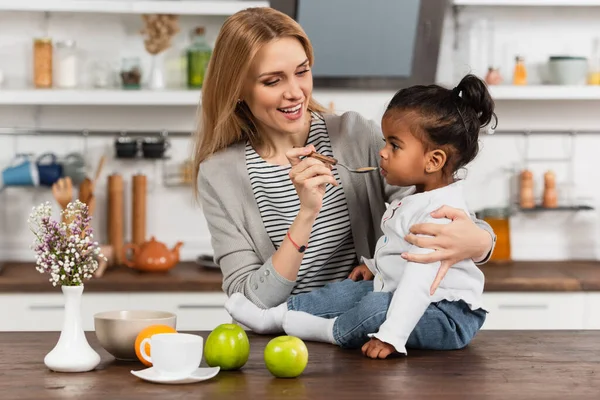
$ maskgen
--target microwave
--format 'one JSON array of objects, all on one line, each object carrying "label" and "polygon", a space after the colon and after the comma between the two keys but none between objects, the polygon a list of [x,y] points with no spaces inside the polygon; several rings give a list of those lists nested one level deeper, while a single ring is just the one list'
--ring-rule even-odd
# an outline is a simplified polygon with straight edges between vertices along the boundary
[{"label": "microwave", "polygon": [[451,5],[448,0],[270,0],[270,6],[294,18],[306,32],[314,47],[315,63],[312,69],[315,87],[330,88],[393,90],[416,84],[429,84],[435,82],[442,31],[445,15]]}]

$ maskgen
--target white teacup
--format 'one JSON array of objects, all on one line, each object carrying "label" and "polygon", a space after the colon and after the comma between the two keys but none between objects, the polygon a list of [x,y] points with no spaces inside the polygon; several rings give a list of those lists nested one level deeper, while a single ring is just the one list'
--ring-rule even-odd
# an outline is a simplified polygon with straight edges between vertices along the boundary
[{"label": "white teacup", "polygon": [[[153,364],[153,367],[160,375],[168,377],[187,377],[198,368],[201,362],[203,350],[203,338],[197,335],[181,333],[161,333],[152,336],[143,340],[140,345],[140,353],[145,360]],[[145,351],[145,347],[148,342],[150,344],[151,352],[151,357]]]}]

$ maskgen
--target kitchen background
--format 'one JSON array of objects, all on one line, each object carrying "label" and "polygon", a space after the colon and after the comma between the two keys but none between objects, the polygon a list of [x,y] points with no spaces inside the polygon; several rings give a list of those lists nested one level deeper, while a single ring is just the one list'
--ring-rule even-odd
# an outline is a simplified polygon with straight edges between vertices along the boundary
[{"label": "kitchen background", "polygon": [[[190,138],[171,137],[167,160],[134,159],[115,159],[114,136],[60,135],[63,130],[150,131],[189,132],[195,129],[199,91],[185,92],[185,71],[180,56],[191,44],[190,34],[198,25],[205,28],[207,41],[212,44],[226,16],[184,15],[179,18],[180,30],[163,56],[166,89],[163,94],[131,91],[132,100],[89,91],[106,70],[110,71],[110,84],[120,86],[119,72],[125,58],[139,57],[144,87],[151,64],[151,56],[144,47],[142,18],[135,14],[76,13],[25,11],[0,11],[0,68],[3,82],[0,91],[0,128],[37,128],[57,132],[33,136],[8,134],[10,129],[0,136],[0,167],[8,166],[16,153],[32,153],[37,156],[50,151],[61,157],[71,152],[83,152],[88,172],[92,177],[102,156],[107,157],[95,190],[96,204],[94,227],[101,244],[107,241],[107,216],[108,176],[116,172],[123,177],[125,197],[124,241],[131,239],[131,206],[132,176],[143,173],[147,178],[147,233],[170,245],[182,240],[181,259],[193,260],[200,254],[210,252],[210,238],[200,207],[195,204],[190,185],[170,185],[164,174],[179,169],[191,154]],[[450,86],[470,70],[485,77],[488,64],[497,67],[504,80],[502,86],[492,87],[500,123],[494,135],[481,135],[481,153],[468,169],[467,188],[470,205],[475,210],[493,207],[507,207],[519,201],[519,174],[526,167],[533,172],[536,201],[542,202],[544,172],[552,170],[556,175],[559,204],[592,206],[592,210],[570,211],[523,211],[516,206],[510,220],[511,257],[516,260],[548,260],[597,259],[600,249],[598,219],[600,169],[596,167],[600,145],[600,86],[539,88],[548,78],[548,58],[553,55],[586,57],[590,73],[600,62],[600,54],[593,44],[599,37],[600,6],[454,6],[446,15],[438,68],[438,82]],[[55,203],[50,189],[8,187],[0,193],[0,260],[33,260],[33,253],[29,246],[32,240],[26,221],[32,207],[46,200]],[[39,37],[49,37],[54,41],[75,39],[79,63],[79,89],[55,91],[21,91],[33,87],[33,40]],[[326,106],[332,105],[337,113],[352,109],[378,121],[393,91],[359,91],[317,90],[314,96]],[[527,86],[512,86],[515,58],[523,56],[528,76]],[[456,0],[456,3],[486,3]]]}]

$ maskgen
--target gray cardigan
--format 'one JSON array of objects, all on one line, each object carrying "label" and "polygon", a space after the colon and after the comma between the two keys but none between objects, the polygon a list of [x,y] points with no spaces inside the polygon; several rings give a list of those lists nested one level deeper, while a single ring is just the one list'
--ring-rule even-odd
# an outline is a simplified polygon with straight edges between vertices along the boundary
[{"label": "gray cardigan", "polygon": [[[199,170],[199,193],[204,215],[208,224],[215,261],[221,268],[223,275],[223,290],[229,295],[236,292],[241,292],[254,303],[263,308],[272,307],[283,303],[290,295],[295,283],[281,276],[274,268],[271,257],[276,250],[264,226],[252,189],[245,163],[245,142],[239,142],[213,155],[202,163]],[[381,236],[380,221],[386,209],[386,202],[405,196],[412,189],[387,185],[379,173],[361,174],[352,174],[340,167],[338,171],[348,206],[357,258],[373,256],[377,240]],[[334,155],[343,164],[356,167],[378,165],[379,151],[383,145],[383,135],[378,125],[354,112],[348,112],[341,115],[324,115]],[[490,232],[495,241],[493,230],[483,221],[475,220],[478,225]]]}]

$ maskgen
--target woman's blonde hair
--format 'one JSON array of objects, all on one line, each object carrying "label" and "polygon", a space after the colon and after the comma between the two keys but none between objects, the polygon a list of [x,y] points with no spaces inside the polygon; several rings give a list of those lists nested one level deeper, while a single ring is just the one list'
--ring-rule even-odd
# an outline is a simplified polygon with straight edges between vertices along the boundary
[{"label": "woman's blonde hair", "polygon": [[[296,38],[303,46],[311,67],[314,61],[312,44],[299,24],[290,17],[274,9],[265,7],[245,9],[233,15],[226,20],[219,33],[205,76],[202,92],[202,102],[199,111],[199,124],[195,135],[194,164],[194,192],[198,195],[197,178],[200,164],[213,154],[243,139],[249,139],[251,144],[256,148],[262,145],[270,146],[268,139],[259,135],[255,128],[256,124],[253,115],[245,104],[239,102],[244,84],[255,56],[263,46],[274,40],[286,37]],[[325,108],[318,104],[311,96],[308,107],[311,111],[324,112]]]}]

